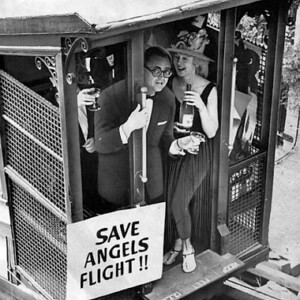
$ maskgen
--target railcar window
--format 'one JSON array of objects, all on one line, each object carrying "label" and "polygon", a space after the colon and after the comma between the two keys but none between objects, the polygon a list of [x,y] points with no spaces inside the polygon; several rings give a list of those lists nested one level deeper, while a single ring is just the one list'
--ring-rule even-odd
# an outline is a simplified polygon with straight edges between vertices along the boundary
[{"label": "railcar window", "polygon": [[[111,174],[109,164],[115,162],[115,157],[122,153],[121,165],[129,170],[129,162],[128,151],[124,150],[128,145],[122,145],[120,140],[118,145],[114,144],[116,131],[111,132],[118,127],[115,122],[124,122],[123,113],[130,108],[131,102],[127,95],[127,61],[126,44],[122,43],[104,47],[92,48],[88,53],[82,52],[76,52],[75,59],[77,97],[78,115],[79,139],[82,179],[83,202],[84,208],[89,216],[114,210],[119,207],[118,203],[110,201],[111,193],[119,194],[118,202],[125,206],[128,205],[130,184],[128,175],[123,183],[110,180],[110,185],[104,180],[108,178],[115,178],[115,174]],[[55,67],[55,57],[3,56],[2,67],[6,72],[55,106],[59,106],[58,95],[58,84],[57,79],[51,72]],[[104,136],[105,144],[100,146],[96,143],[94,134],[95,130],[94,117],[99,121],[98,114],[100,115],[101,131],[98,141]],[[118,110],[114,102],[115,92],[122,84],[122,107]],[[101,120],[103,114],[107,117],[104,125]],[[122,185],[122,192],[118,185]],[[99,112],[94,106],[99,107]],[[59,144],[61,141],[53,141]],[[100,94],[95,92],[99,90]]]},{"label": "railcar window", "polygon": [[[47,69],[43,67],[40,71],[36,66],[35,61],[35,57],[25,56],[3,56],[3,68],[6,72],[25,85],[42,96],[46,98],[52,102],[52,97],[50,97],[52,86],[51,82],[49,80],[49,73]],[[56,100],[52,103],[56,105]]]},{"label": "railcar window", "polygon": [[[119,126],[127,120],[125,119],[130,108],[131,102],[127,95],[127,79],[126,44],[122,43],[105,47],[94,48],[87,53],[78,53],[76,57],[76,73],[78,92],[78,110],[80,134],[80,144],[82,179],[83,201],[85,210],[94,213],[104,213],[112,211],[124,206],[129,206],[129,193],[130,189],[129,174],[129,165],[128,142],[124,142],[120,139],[119,132]],[[123,170],[127,170],[129,175],[121,176]]]},{"label": "railcar window", "polygon": [[262,106],[265,71],[265,64],[267,49],[267,37],[268,33],[267,22],[264,15],[251,15],[251,13],[238,13],[239,17],[235,35],[235,56],[238,60],[237,65],[236,88],[240,93],[235,101],[237,110],[238,124],[232,150],[229,157],[230,163],[234,163],[243,159],[260,151],[262,114]]}]

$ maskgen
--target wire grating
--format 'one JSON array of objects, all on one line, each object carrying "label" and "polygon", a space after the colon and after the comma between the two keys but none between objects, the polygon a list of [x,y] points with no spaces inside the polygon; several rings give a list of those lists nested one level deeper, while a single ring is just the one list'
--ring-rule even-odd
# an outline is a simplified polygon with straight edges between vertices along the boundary
[{"label": "wire grating", "polygon": [[63,161],[59,161],[36,143],[9,123],[7,123],[5,127],[7,150],[7,164],[11,166],[16,171],[58,208],[65,213],[66,210],[65,205],[64,176]]},{"label": "wire grating", "polygon": [[62,144],[60,124],[60,118],[58,108],[53,105],[18,81],[4,71],[0,70],[0,76],[1,92],[3,107],[3,114],[5,122],[6,152],[7,165],[12,167],[16,171],[58,208],[63,212],[66,212],[65,196],[64,173],[62,154]]},{"label": "wire grating", "polygon": [[2,90],[3,114],[7,116],[42,143],[48,147],[59,156],[62,156],[61,138],[60,119],[59,110],[49,102],[21,83],[8,74],[1,70],[0,71],[0,82]]},{"label": "wire grating", "polygon": [[256,158],[248,165],[235,170],[231,175],[229,179],[229,189],[228,222],[228,226],[231,234],[230,241],[230,253],[237,254],[251,246],[259,242],[262,219],[264,195],[263,189],[265,166],[265,160]]},{"label": "wire grating", "polygon": [[[5,166],[13,170],[23,181],[20,187],[11,177],[8,181],[9,185],[10,201],[12,205],[12,218],[16,248],[17,265],[31,278],[52,298],[58,300],[65,299],[67,267],[66,238],[66,219],[49,210],[53,205],[62,212],[61,216],[65,215],[66,209],[64,168],[62,154],[62,144],[59,109],[2,70],[0,70],[0,76],[2,116],[4,126],[5,158]],[[48,208],[39,201],[38,194],[32,193],[32,188],[44,196],[43,201],[48,201],[52,203]]]},{"label": "wire grating", "polygon": [[66,284],[66,270],[67,266],[66,257],[66,224],[49,211],[27,192],[15,183],[11,181],[11,192],[13,200],[13,214],[18,264],[21,267],[46,291],[55,299],[64,299]]},{"label": "wire grating", "polygon": [[263,99],[265,80],[266,54],[268,50],[262,49],[262,53],[260,57],[258,86],[257,93],[257,102],[256,125],[253,141],[247,145],[247,152],[253,157],[247,165],[243,164],[239,169],[239,163],[230,167],[229,182],[228,226],[230,233],[230,252],[235,255],[239,254],[255,244],[259,243],[261,228],[263,220],[262,220],[264,197],[265,159],[254,156],[262,152],[261,128],[263,117]]}]

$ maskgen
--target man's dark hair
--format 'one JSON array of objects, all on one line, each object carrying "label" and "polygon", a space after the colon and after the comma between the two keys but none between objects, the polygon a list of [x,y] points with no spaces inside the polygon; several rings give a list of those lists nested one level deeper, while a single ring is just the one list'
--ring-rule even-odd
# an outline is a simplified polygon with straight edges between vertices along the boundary
[{"label": "man's dark hair", "polygon": [[172,63],[172,57],[170,53],[164,48],[160,46],[152,46],[148,48],[147,48],[144,53],[144,59],[145,63],[149,61],[153,56],[156,56],[165,57],[169,59],[170,63]]}]

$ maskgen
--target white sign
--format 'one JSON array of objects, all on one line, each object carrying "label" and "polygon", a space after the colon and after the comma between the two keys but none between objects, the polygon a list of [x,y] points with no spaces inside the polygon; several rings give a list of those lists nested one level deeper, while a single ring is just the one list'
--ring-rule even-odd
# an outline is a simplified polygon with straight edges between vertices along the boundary
[{"label": "white sign", "polygon": [[67,225],[67,300],[74,300],[91,299],[102,296],[159,279],[162,275],[163,242],[165,210],[165,203],[160,203],[126,210],[122,210],[88,219],[83,221]]}]

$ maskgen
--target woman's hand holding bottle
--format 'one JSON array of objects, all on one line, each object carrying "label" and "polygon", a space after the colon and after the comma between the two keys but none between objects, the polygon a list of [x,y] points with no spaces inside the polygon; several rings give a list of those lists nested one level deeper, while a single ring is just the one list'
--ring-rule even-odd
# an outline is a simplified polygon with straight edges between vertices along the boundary
[{"label": "woman's hand holding bottle", "polygon": [[201,98],[199,94],[193,91],[185,91],[185,95],[183,99],[183,101],[186,101],[188,105],[194,106],[195,108],[201,112],[202,112],[205,107],[205,105]]}]

